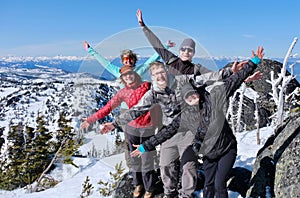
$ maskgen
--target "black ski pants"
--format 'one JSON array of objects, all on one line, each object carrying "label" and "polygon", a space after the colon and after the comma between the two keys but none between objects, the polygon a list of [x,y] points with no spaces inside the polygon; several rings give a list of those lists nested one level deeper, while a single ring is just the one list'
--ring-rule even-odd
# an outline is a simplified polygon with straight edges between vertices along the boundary
[{"label": "black ski pants", "polygon": [[203,192],[204,198],[228,198],[227,188],[226,184],[228,176],[234,164],[236,157],[237,153],[237,149],[236,148],[232,148],[227,152],[225,154],[218,158],[213,160],[207,159],[204,157],[203,165],[204,169],[205,177],[204,191]]}]

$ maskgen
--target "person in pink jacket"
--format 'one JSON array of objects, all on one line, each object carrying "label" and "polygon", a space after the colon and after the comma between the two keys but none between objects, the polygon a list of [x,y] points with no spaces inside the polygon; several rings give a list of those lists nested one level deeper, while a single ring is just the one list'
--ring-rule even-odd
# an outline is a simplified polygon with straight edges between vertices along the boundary
[{"label": "person in pink jacket", "polygon": [[[124,102],[128,105],[129,109],[135,105],[150,88],[151,84],[150,82],[142,81],[141,77],[135,72],[133,67],[126,65],[120,68],[120,75],[121,81],[125,86],[113,97],[111,99],[105,106],[89,117],[81,124],[81,128],[86,128],[98,120],[103,118],[108,115],[111,111],[121,105],[122,102]],[[155,184],[157,180],[156,176],[154,169],[154,156],[156,152],[150,152],[141,158],[137,158],[131,157],[131,169],[133,176],[133,182],[135,186],[133,197],[140,197],[146,191],[144,195],[145,198],[153,197],[153,193],[155,189]],[[155,134],[155,128],[156,128],[151,120],[150,110],[136,119],[128,123],[125,130],[125,135],[129,144],[129,149],[132,153],[135,149],[132,145],[140,144],[148,139]]]}]

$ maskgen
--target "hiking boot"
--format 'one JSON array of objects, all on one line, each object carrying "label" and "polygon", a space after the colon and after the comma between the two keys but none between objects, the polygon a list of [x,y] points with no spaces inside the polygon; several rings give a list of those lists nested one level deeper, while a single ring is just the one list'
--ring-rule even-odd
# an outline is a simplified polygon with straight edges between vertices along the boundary
[{"label": "hiking boot", "polygon": [[151,198],[155,195],[153,194],[155,193],[146,191],[144,195],[144,198]]},{"label": "hiking boot", "polygon": [[139,198],[143,195],[144,189],[143,185],[139,185],[137,186],[136,186],[133,193],[133,197],[135,198]]}]

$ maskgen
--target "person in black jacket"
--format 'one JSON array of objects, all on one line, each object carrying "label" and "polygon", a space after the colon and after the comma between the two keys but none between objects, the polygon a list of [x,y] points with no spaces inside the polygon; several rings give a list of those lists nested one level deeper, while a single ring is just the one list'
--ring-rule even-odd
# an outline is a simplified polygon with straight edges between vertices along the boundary
[{"label": "person in black jacket", "polygon": [[[136,14],[137,16],[138,22],[148,40],[154,49],[164,61],[167,67],[168,73],[174,76],[184,74],[194,74],[201,75],[206,73],[213,72],[211,70],[205,67],[200,64],[193,64],[192,60],[195,54],[195,50],[196,44],[194,40],[190,38],[184,39],[180,46],[179,54],[178,56],[173,53],[164,47],[164,46],[159,39],[144,23],[142,15],[142,10],[138,9]],[[240,69],[238,68],[227,68],[231,74],[237,72],[235,69]],[[168,44],[174,46],[172,42]]]},{"label": "person in black jacket", "polygon": [[258,47],[256,54],[252,51],[252,59],[244,64],[243,69],[221,82],[217,82],[207,87],[200,85],[195,82],[184,85],[181,90],[181,94],[183,98],[188,105],[197,107],[199,111],[190,109],[181,112],[181,116],[177,116],[168,126],[165,126],[154,136],[140,145],[133,145],[138,148],[130,154],[134,157],[142,154],[143,152],[150,151],[163,142],[174,135],[177,131],[177,129],[183,122],[187,126],[191,126],[191,130],[194,130],[195,136],[193,147],[194,151],[203,156],[204,164],[203,164],[205,175],[204,198],[210,198],[217,197],[224,198],[228,197],[226,186],[226,178],[235,161],[237,150],[237,144],[236,139],[225,117],[227,109],[228,100],[244,81],[249,81],[258,79],[262,76],[260,72],[255,72],[252,76],[248,76],[253,73],[257,66],[261,61],[265,52],[262,47]]},{"label": "person in black jacket", "polygon": [[[129,110],[122,113],[116,117],[113,124],[120,125],[118,126],[124,125],[142,115],[153,107],[154,104],[159,104],[162,110],[162,124],[167,127],[172,121],[181,111],[181,103],[183,103],[179,87],[187,82],[192,78],[197,80],[205,82],[208,80],[220,80],[224,75],[224,70],[218,71],[197,76],[191,75],[181,75],[173,76],[168,74],[163,63],[161,62],[152,62],[149,69],[153,83],[151,89],[146,93],[144,95],[136,105]],[[196,168],[197,156],[192,158],[193,153],[192,146],[194,135],[187,126],[182,125],[181,127],[176,128],[177,134],[173,134],[169,141],[163,143],[160,148],[160,170],[161,176],[164,186],[164,193],[166,197],[174,197],[179,193],[181,197],[191,197],[196,187],[197,172]],[[178,176],[180,172],[178,168],[178,160],[179,160],[182,172],[181,188],[178,188],[178,183],[179,181]],[[104,123],[101,133],[105,133],[112,128]]]}]

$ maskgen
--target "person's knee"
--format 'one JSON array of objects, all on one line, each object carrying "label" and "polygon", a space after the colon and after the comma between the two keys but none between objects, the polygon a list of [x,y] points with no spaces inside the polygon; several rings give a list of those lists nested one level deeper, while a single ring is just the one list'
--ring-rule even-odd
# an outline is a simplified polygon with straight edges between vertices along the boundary
[{"label": "person's knee", "polygon": [[191,177],[195,177],[196,179],[197,175],[197,170],[196,163],[194,162],[188,162],[184,164],[182,168],[182,174],[185,175],[189,175]]},{"label": "person's knee", "polygon": [[190,162],[180,163],[182,164],[182,168],[185,169],[196,169],[197,165],[195,161],[188,161]]},{"label": "person's knee", "polygon": [[161,155],[160,157],[159,164],[160,167],[175,167],[179,166],[180,161],[178,160],[180,159],[173,160],[167,159],[169,160],[164,159]]}]

